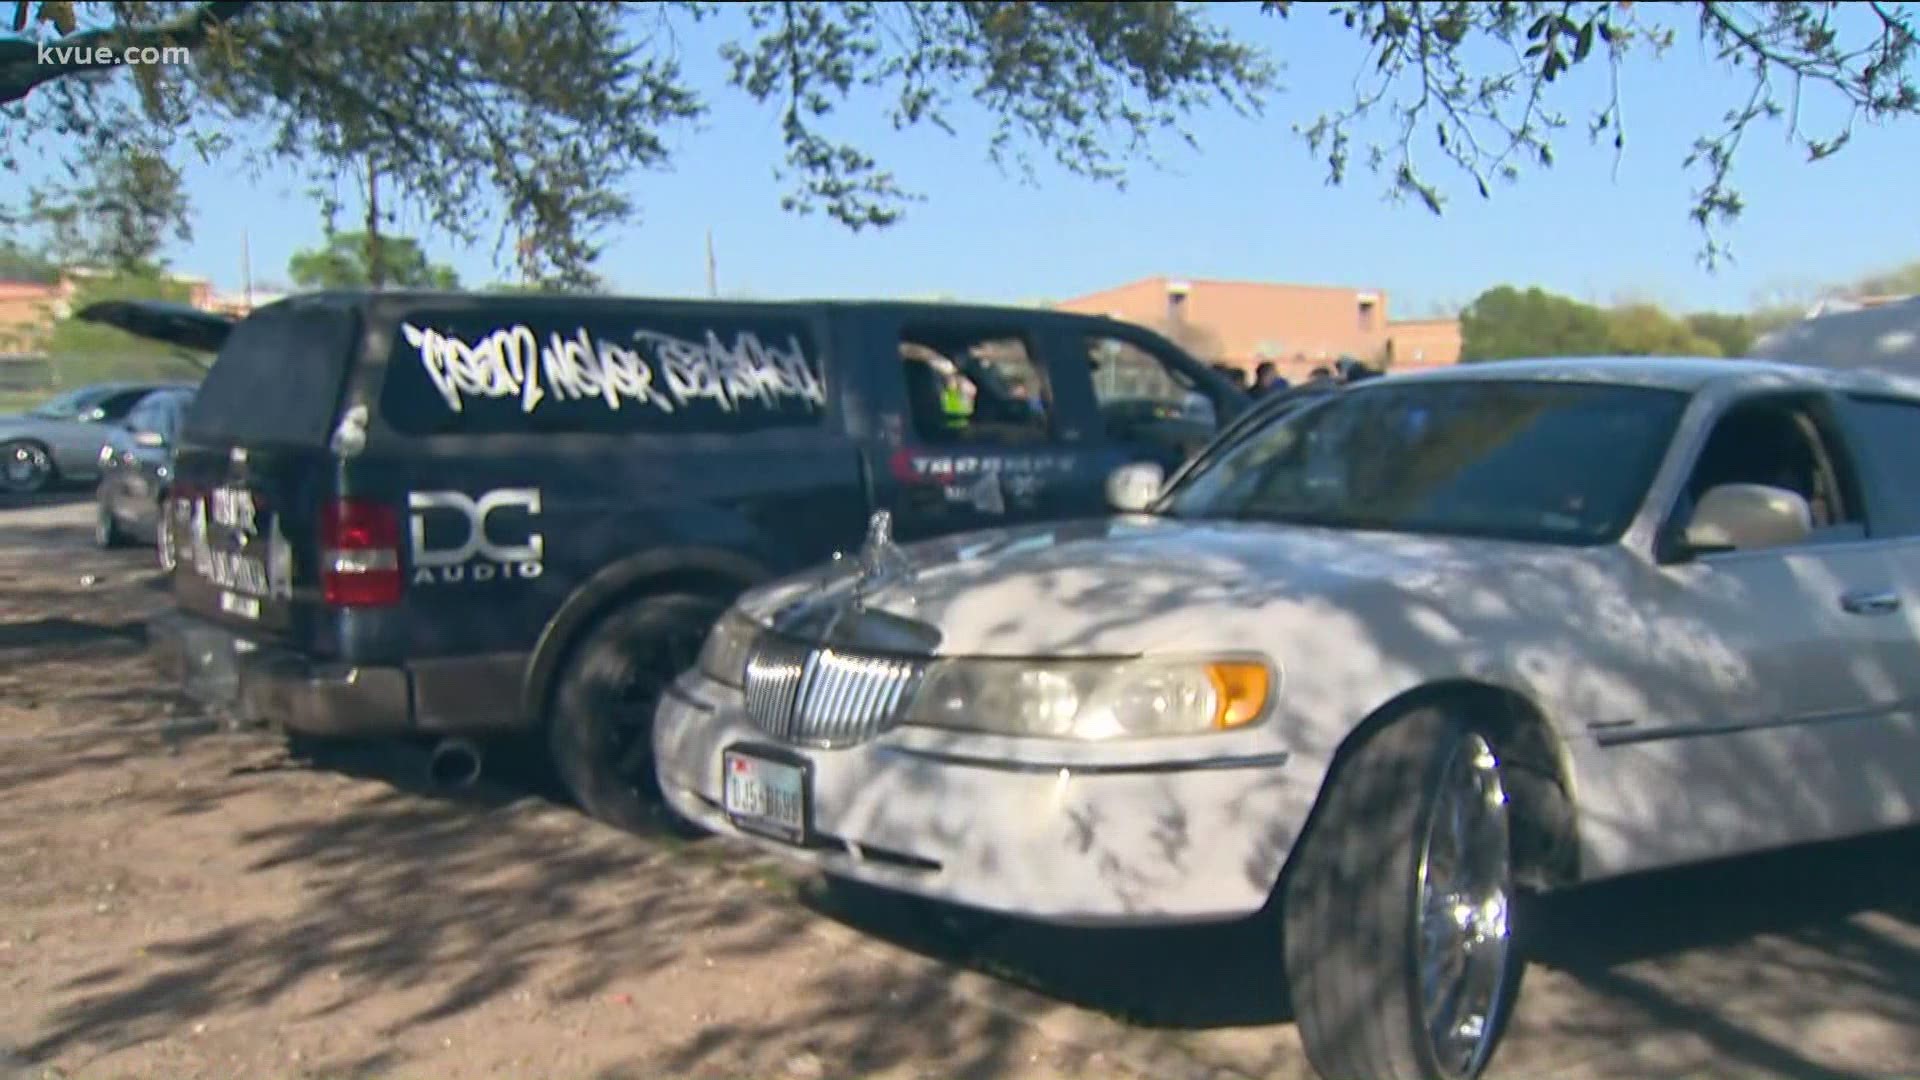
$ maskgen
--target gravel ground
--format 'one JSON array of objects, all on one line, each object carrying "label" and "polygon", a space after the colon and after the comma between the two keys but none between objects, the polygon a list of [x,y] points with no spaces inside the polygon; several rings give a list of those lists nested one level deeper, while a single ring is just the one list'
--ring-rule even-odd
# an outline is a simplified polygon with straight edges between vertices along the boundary
[{"label": "gravel ground", "polygon": [[[97,553],[86,546],[91,503],[73,497],[0,508],[0,1077],[795,1077],[1304,1077],[1268,928],[1258,923],[1168,932],[1079,932],[992,921],[966,937],[934,930],[929,908],[866,893],[830,893],[728,842],[672,843],[603,829],[557,802],[524,762],[458,797],[426,789],[418,747],[355,745],[297,758],[270,735],[232,731],[177,706],[142,658],[144,617],[167,601],[144,552]],[[1588,888],[1523,910],[1532,967],[1495,1075],[1563,1078],[1920,1076],[1920,833],[1908,833]]]}]

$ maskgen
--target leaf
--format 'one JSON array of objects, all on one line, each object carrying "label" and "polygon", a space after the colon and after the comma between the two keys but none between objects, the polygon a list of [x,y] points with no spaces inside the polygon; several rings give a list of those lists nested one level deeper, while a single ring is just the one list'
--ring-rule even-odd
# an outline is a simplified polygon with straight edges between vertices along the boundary
[{"label": "leaf", "polygon": [[69,0],[43,0],[39,8],[38,21],[52,25],[62,35],[74,33],[77,23],[73,5]]},{"label": "leaf", "polygon": [[1573,61],[1577,63],[1584,60],[1590,52],[1593,43],[1596,25],[1595,21],[1589,21],[1579,30],[1573,55]]}]

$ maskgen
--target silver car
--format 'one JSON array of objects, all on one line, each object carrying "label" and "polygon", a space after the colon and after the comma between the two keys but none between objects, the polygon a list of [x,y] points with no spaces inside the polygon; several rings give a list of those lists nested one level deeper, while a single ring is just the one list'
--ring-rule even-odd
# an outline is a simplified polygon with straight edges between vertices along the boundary
[{"label": "silver car", "polygon": [[94,480],[98,475],[100,456],[113,426],[122,423],[130,411],[148,394],[177,384],[113,382],[83,386],[60,395],[23,414],[0,417],[0,490],[19,493],[37,492],[58,481]]}]

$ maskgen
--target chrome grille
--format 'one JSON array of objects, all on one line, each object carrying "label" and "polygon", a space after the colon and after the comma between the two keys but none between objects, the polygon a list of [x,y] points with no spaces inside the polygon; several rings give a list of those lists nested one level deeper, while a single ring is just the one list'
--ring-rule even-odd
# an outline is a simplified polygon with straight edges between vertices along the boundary
[{"label": "chrome grille", "polygon": [[744,687],[747,713],[755,725],[772,736],[792,742],[833,746],[848,745],[867,740],[892,727],[924,669],[922,663],[910,659],[852,654],[772,638],[763,639],[747,662]]}]

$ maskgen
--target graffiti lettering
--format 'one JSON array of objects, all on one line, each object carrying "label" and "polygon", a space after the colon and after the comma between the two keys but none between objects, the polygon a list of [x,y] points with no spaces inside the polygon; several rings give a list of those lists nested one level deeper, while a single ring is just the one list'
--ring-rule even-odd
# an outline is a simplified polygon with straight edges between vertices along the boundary
[{"label": "graffiti lettering", "polygon": [[768,346],[752,333],[737,334],[732,348],[725,346],[716,333],[709,331],[703,344],[649,331],[638,331],[635,337],[656,347],[669,390],[682,405],[691,400],[710,399],[730,413],[746,400],[771,409],[782,399],[797,399],[816,409],[825,405],[825,389],[807,362],[798,340],[790,336],[787,347]]},{"label": "graffiti lettering", "polygon": [[693,401],[710,400],[729,413],[750,402],[772,410],[785,400],[798,400],[813,410],[825,406],[825,390],[796,339],[790,336],[786,347],[766,345],[754,332],[737,333],[730,347],[712,330],[700,342],[651,331],[634,331],[634,343],[651,346],[658,359],[652,363],[639,349],[596,339],[583,327],[568,336],[552,332],[543,345],[525,324],[496,330],[472,344],[410,323],[401,325],[407,344],[417,351],[426,374],[452,411],[461,412],[468,398],[518,399],[523,413],[530,414],[548,400],[602,399],[609,409],[618,410],[627,401],[650,405],[669,414]]}]

